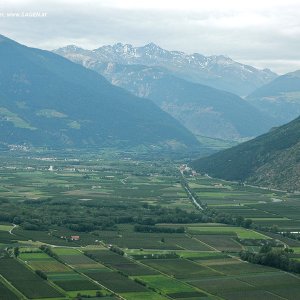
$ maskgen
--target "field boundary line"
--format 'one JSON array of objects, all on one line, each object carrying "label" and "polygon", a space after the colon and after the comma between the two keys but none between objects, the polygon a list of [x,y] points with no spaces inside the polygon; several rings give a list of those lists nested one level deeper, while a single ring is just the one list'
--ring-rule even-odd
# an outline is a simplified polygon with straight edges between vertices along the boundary
[{"label": "field boundary line", "polygon": [[[55,285],[55,283],[51,281],[47,278],[45,281],[52,287],[56,290],[62,293],[65,297],[68,296],[66,291],[65,291],[61,288],[59,286]],[[21,259],[17,258],[16,259],[16,260],[30,271],[35,274],[36,274],[35,270],[26,262]]]},{"label": "field boundary line", "polygon": [[[270,294],[285,300],[288,300],[288,298],[285,298],[281,296],[267,290],[263,288],[262,290]],[[239,278],[234,278],[236,279],[253,287],[256,288],[256,286],[250,283],[244,281]],[[246,274],[245,277],[247,276]]]},{"label": "field boundary line", "polygon": [[[148,268],[152,269],[158,272],[162,275],[167,277],[178,282],[183,283],[189,286],[204,293],[209,296],[216,296],[212,294],[207,292],[207,291],[201,289],[190,284],[186,281],[182,281],[176,278],[177,277],[173,277],[170,275],[165,273],[160,270],[154,268],[154,267],[146,265],[139,261],[140,264],[145,267]],[[169,297],[167,298],[173,299],[167,295],[164,294],[164,296]],[[134,259],[130,258],[132,261],[137,262]],[[224,299],[217,296],[219,300]],[[181,258],[179,259],[187,260],[189,259]],[[137,277],[139,277],[138,275]]]},{"label": "field boundary line", "polygon": [[13,283],[9,283],[11,282],[7,280],[4,276],[0,274],[0,281],[8,288],[18,296],[19,296],[23,297],[21,299],[27,300],[28,298],[16,288],[11,284]]},{"label": "field boundary line", "polygon": [[212,246],[211,246],[208,244],[202,241],[196,237],[193,236],[194,240],[195,238],[196,240],[201,242],[205,245],[209,247],[217,252],[223,253],[221,251],[217,249]]},{"label": "field boundary line", "polygon": [[[127,299],[115,292],[103,285],[97,281],[93,279],[87,275],[83,273],[82,272],[75,269],[75,268],[68,264],[64,262],[64,264],[71,268],[73,270],[77,273],[92,281],[106,290],[110,292],[118,297],[123,300],[127,300]],[[82,250],[78,250],[81,254],[85,256],[84,252]],[[100,263],[98,262],[93,259],[91,259],[97,263]],[[111,269],[110,267],[109,269]]]}]

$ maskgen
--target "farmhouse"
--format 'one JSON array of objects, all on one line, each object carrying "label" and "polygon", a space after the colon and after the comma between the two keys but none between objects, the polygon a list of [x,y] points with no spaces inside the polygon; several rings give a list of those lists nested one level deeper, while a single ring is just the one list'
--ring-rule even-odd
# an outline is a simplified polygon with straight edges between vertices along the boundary
[{"label": "farmhouse", "polygon": [[71,236],[71,240],[73,241],[77,241],[80,240],[80,236]]}]

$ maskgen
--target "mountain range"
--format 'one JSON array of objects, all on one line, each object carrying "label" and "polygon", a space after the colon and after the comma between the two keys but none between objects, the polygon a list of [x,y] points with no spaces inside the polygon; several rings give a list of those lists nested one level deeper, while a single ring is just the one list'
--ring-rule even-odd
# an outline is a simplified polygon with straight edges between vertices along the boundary
[{"label": "mountain range", "polygon": [[91,68],[106,77],[110,82],[127,90],[140,97],[147,98],[153,100],[158,106],[178,120],[188,129],[196,135],[218,138],[229,140],[236,140],[246,137],[253,137],[268,131],[274,124],[273,120],[238,96],[231,93],[213,88],[203,85],[190,82],[170,74],[166,69],[157,67],[151,67],[139,65],[123,65],[112,63],[103,64],[103,62],[95,65]]},{"label": "mountain range", "polygon": [[239,63],[224,55],[205,56],[198,53],[188,54],[178,51],[170,51],[163,49],[156,44],[152,43],[139,47],[135,47],[129,44],[116,43],[118,44],[103,46],[93,50],[88,50],[72,45],[67,46],[53,51],[89,68],[96,63],[106,63],[110,62],[125,65],[137,64],[147,66],[158,66],[167,69],[171,74],[189,81],[206,85],[231,92],[241,96],[245,96],[277,77],[278,75],[268,69],[260,70],[251,66]]},{"label": "mountain range", "polygon": [[202,173],[206,173],[212,176],[229,180],[234,180],[262,186],[287,190],[296,190],[300,191],[300,116],[298,118],[289,123],[275,129],[266,134],[260,136],[254,139],[231,148],[217,153],[211,156],[197,160],[192,163],[193,167]]},{"label": "mountain range", "polygon": [[[169,69],[159,66],[149,66],[138,64],[121,64],[124,60],[123,56],[124,52],[135,53],[136,56],[141,57],[144,52],[142,51],[146,46],[141,48],[137,48],[127,45],[130,50],[120,50],[120,43],[114,46],[119,49],[121,54],[117,55],[113,52],[112,54],[106,49],[106,56],[98,49],[90,52],[74,46],[69,46],[56,50],[55,52],[77,63],[94,70],[105,77],[113,84],[121,87],[140,97],[147,98],[153,100],[158,106],[178,120],[187,128],[196,135],[218,138],[229,140],[238,140],[242,138],[251,138],[267,131],[272,127],[278,124],[268,114],[260,111],[243,99],[232,93],[182,79],[178,73]],[[152,45],[152,49],[161,49],[161,53],[167,52],[157,46]],[[158,51],[154,51],[153,55],[147,54],[152,57]],[[111,62],[102,62],[106,60]]]},{"label": "mountain range", "polygon": [[34,145],[61,146],[74,146],[79,147],[94,146],[98,147],[109,146],[163,145],[169,147],[195,147],[200,145],[193,135],[176,120],[162,110],[151,101],[137,97],[128,92],[109,83],[106,79],[95,72],[81,66],[51,52],[27,47],[5,37],[0,36],[0,134],[0,141],[4,143],[26,143]]}]

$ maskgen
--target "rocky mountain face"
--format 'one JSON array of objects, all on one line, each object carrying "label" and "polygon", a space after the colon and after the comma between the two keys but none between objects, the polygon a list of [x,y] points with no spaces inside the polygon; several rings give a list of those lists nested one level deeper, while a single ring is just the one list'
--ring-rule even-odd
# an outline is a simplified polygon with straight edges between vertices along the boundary
[{"label": "rocky mountain face", "polygon": [[237,95],[200,84],[196,84],[174,76],[169,73],[166,69],[157,67],[150,67],[139,65],[124,65],[113,63],[96,63],[91,68],[106,77],[110,82],[127,90],[140,97],[151,99],[160,107],[182,123],[187,128],[196,135],[232,140],[236,140],[247,137],[254,137],[267,131],[274,125],[272,120],[249,104]]},{"label": "rocky mountain face", "polygon": [[158,66],[163,67],[176,76],[193,82],[207,85],[216,88],[228,91],[242,96],[246,96],[256,89],[276,78],[278,76],[268,69],[260,70],[253,67],[239,63],[226,56],[220,55],[206,56],[196,53],[192,54],[188,54],[178,51],[168,51],[152,43],[146,45],[141,47],[135,47],[129,44],[125,44],[117,43],[118,44],[103,46],[94,50],[87,50],[71,45],[53,51],[89,68],[90,68],[96,63],[106,63],[111,62],[125,65],[138,64],[148,66]]},{"label": "rocky mountain face", "polygon": [[[183,79],[177,71],[175,77],[173,71],[166,67],[166,61],[170,61],[174,53],[164,50],[153,44],[138,48],[127,45],[118,44],[114,46],[106,46],[92,51],[84,50],[74,46],[70,46],[60,49],[54,52],[95,71],[107,78],[113,84],[122,87],[139,97],[148,98],[152,100],[164,110],[170,114],[196,135],[233,140],[238,140],[242,138],[251,138],[267,131],[276,123],[265,114],[259,111],[235,94]],[[164,66],[154,66],[150,64],[154,61]],[[136,64],[137,62],[143,62],[149,65]],[[180,51],[177,55],[185,56]]]}]

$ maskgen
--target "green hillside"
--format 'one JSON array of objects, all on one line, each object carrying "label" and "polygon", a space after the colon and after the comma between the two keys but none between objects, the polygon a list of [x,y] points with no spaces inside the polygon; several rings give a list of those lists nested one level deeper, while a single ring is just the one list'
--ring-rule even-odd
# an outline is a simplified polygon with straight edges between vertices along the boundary
[{"label": "green hillside", "polygon": [[176,120],[163,111],[149,100],[139,98],[119,88],[112,85],[104,78],[98,74],[51,52],[26,47],[0,35],[0,63],[1,67],[0,76],[0,142],[15,144],[21,144],[25,143],[30,145],[63,147],[67,145],[77,147],[93,146],[97,147],[114,146],[118,147],[144,145],[160,145],[170,147],[188,147],[199,146],[197,139]]},{"label": "green hillside", "polygon": [[300,190],[300,116],[297,119],[285,125],[274,129],[268,133],[229,149],[217,153],[209,157],[203,158],[193,162],[192,166],[200,172],[207,173],[212,176],[229,180],[245,181],[252,184],[278,188],[286,190]]}]

